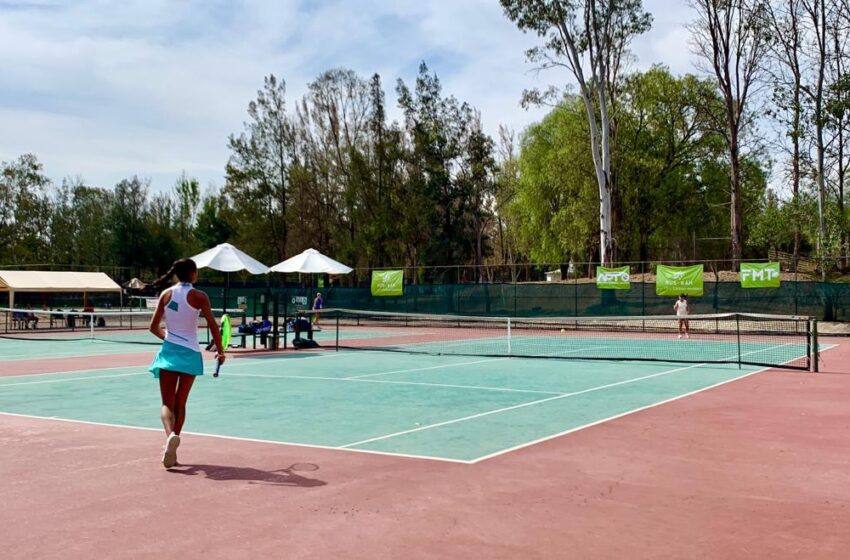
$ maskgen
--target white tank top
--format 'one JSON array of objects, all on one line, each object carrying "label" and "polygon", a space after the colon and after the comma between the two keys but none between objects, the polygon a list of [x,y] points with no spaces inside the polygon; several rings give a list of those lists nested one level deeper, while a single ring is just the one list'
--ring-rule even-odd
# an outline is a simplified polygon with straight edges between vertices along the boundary
[{"label": "white tank top", "polygon": [[688,315],[688,304],[687,300],[681,300],[677,302],[677,316],[684,316]]},{"label": "white tank top", "polygon": [[198,318],[200,314],[200,310],[193,307],[189,304],[187,299],[188,293],[194,288],[188,283],[180,283],[170,288],[171,299],[165,307],[166,341],[188,348],[195,351],[199,351],[198,333]]}]

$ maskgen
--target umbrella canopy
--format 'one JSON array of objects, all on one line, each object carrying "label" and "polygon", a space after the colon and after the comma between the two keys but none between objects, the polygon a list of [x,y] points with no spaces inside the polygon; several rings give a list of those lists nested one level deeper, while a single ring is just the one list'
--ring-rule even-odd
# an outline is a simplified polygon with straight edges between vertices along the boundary
[{"label": "umbrella canopy", "polygon": [[133,277],[130,281],[124,283],[123,286],[127,288],[132,289],[140,290],[146,288],[147,285],[138,278]]},{"label": "umbrella canopy", "polygon": [[254,259],[234,246],[228,243],[224,243],[192,257],[199,269],[206,267],[225,272],[232,272],[242,270],[246,270],[253,274],[263,274],[269,272],[269,268],[260,262]]},{"label": "umbrella canopy", "polygon": [[326,256],[314,249],[310,248],[299,254],[273,266],[270,270],[276,272],[322,273],[331,274],[349,274],[353,269]]}]

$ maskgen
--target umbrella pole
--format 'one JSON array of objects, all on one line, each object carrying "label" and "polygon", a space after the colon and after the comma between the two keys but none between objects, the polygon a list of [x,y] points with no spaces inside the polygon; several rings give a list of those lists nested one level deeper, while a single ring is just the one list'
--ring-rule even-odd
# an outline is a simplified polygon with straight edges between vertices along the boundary
[{"label": "umbrella pole", "polygon": [[226,276],[225,286],[223,292],[223,303],[222,301],[223,314],[227,314],[227,299],[229,284],[229,272],[225,272]]}]

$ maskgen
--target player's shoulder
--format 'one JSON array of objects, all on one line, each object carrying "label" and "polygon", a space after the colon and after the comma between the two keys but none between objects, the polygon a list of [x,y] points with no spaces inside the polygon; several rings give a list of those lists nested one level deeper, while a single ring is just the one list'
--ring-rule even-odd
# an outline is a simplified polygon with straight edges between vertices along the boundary
[{"label": "player's shoulder", "polygon": [[208,303],[209,299],[207,295],[204,291],[199,290],[193,287],[189,292],[187,296],[196,302],[201,303]]}]

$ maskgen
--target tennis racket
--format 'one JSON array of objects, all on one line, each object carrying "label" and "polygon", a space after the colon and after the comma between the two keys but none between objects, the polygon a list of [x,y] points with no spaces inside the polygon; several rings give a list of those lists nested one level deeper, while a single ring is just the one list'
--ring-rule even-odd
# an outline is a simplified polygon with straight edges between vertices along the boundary
[{"label": "tennis racket", "polygon": [[[221,318],[221,323],[220,327],[222,346],[225,351],[229,348],[231,336],[231,321],[229,315],[225,314]],[[213,376],[215,378],[219,376],[221,365],[221,361],[217,361],[216,367]]]}]

